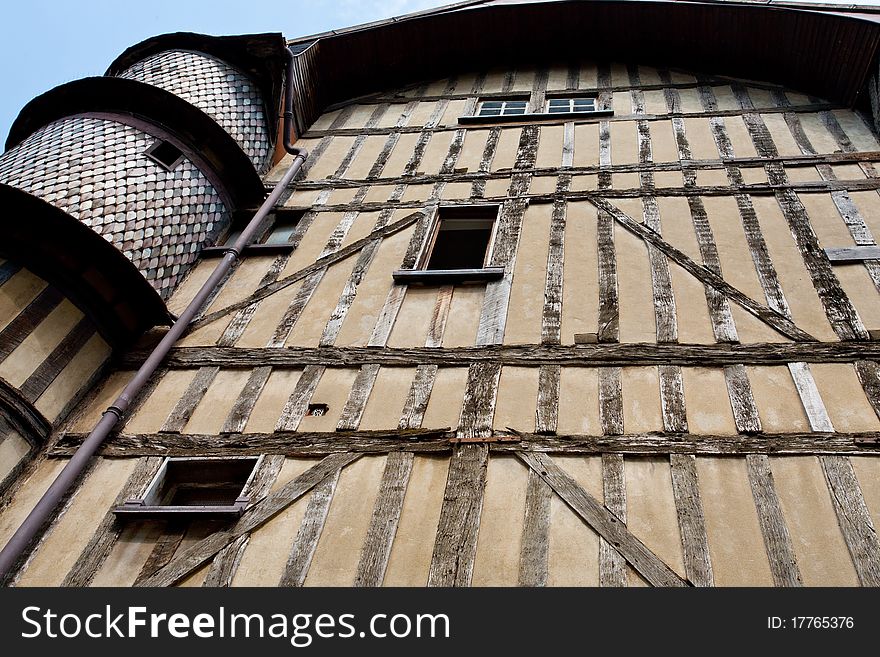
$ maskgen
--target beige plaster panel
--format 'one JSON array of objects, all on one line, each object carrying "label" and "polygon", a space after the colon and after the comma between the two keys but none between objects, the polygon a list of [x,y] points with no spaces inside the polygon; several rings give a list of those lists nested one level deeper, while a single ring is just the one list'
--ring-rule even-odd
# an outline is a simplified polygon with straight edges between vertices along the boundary
[{"label": "beige plaster panel", "polygon": [[[274,165],[266,176],[264,180],[269,183],[273,183],[278,182],[289,168],[293,161],[294,157],[290,154],[285,154],[279,162]],[[296,141],[297,147],[302,147],[311,152],[322,139],[301,139]]]},{"label": "beige plaster panel", "polygon": [[[381,215],[379,211],[372,212],[356,212],[352,223],[341,243],[340,248],[344,248],[370,235],[375,229],[377,221]],[[398,219],[413,212],[413,210],[407,209],[408,210],[398,211],[397,216]],[[356,260],[359,254],[355,253],[348,257]]]},{"label": "beige plaster panel", "polygon": [[831,168],[839,180],[864,180],[866,177],[865,173],[858,164],[842,164],[840,165],[832,165]]},{"label": "beige plaster panel", "polygon": [[310,131],[323,130],[329,129],[330,126],[340,113],[342,108],[338,109],[323,113],[313,122],[309,129]]},{"label": "beige plaster panel", "polygon": [[673,130],[671,121],[665,120],[649,122],[649,126],[652,150],[652,157],[654,162],[670,162],[679,160],[678,149]]},{"label": "beige plaster panel", "polygon": [[487,72],[485,77],[482,89],[483,93],[501,92],[503,85],[506,75],[506,71],[497,69]]},{"label": "beige plaster panel", "polygon": [[455,183],[448,183],[444,184],[441,195],[441,199],[467,199],[471,198],[472,186],[472,182],[457,182]]},{"label": "beige plaster panel", "polygon": [[611,62],[610,67],[612,86],[618,87],[630,85],[630,79],[628,69],[626,64],[619,62]]},{"label": "beige plaster panel", "polygon": [[16,387],[20,386],[52,352],[70,332],[84,315],[66,297],[0,364],[0,376]]},{"label": "beige plaster panel", "polygon": [[451,131],[442,131],[440,132],[434,132],[426,147],[421,161],[418,168],[418,173],[423,173],[427,175],[437,175],[447,155],[455,133]]},{"label": "beige plaster panel", "polygon": [[694,75],[690,73],[674,70],[670,71],[671,79],[673,83],[679,83],[688,84],[696,82]]},{"label": "beige plaster panel", "polygon": [[803,154],[795,141],[783,115],[778,113],[761,115],[781,156],[799,155]]},{"label": "beige plaster panel", "polygon": [[663,430],[663,425],[658,372],[656,367],[622,367],[621,378],[623,406],[624,428],[625,433],[639,433]]},{"label": "beige plaster panel", "polygon": [[251,370],[220,370],[215,377],[202,399],[196,407],[190,419],[185,426],[184,433],[213,434],[219,434],[229,413],[249,378]]},{"label": "beige plaster panel", "polygon": [[487,480],[483,500],[472,580],[472,586],[516,586],[518,579],[526,491],[530,469],[514,456],[490,456],[487,471]]},{"label": "beige plaster panel", "polygon": [[[548,586],[599,586],[598,564],[599,560],[599,537],[557,494],[551,497],[548,560]],[[553,455],[553,461],[599,501],[603,501],[601,457],[588,457]]]},{"label": "beige plaster panel", "polygon": [[42,461],[28,478],[20,483],[8,505],[0,511],[0,545],[6,545],[14,533],[19,527],[67,462],[61,459],[50,459]]},{"label": "beige plaster panel", "polygon": [[834,265],[833,269],[845,292],[856,309],[867,329],[880,328],[880,304],[878,304],[878,291],[864,266],[858,263]]},{"label": "beige plaster panel", "polygon": [[[656,188],[671,187],[683,187],[683,178],[681,172],[677,171],[654,171],[654,180]],[[699,180],[699,173],[698,175],[698,182]]]},{"label": "beige plaster panel", "polygon": [[438,125],[447,126],[456,126],[460,117],[464,116],[468,101],[464,99],[457,100],[450,100],[444,113]]},{"label": "beige plaster panel", "polygon": [[740,169],[743,179],[746,184],[763,184],[768,182],[765,170],[759,166],[757,167],[744,167]]},{"label": "beige plaster panel", "polygon": [[801,328],[821,340],[836,340],[836,336],[826,318],[823,308],[814,288],[800,252],[789,230],[788,225],[774,197],[754,196],[752,200],[771,259],[776,269],[795,323]]},{"label": "beige plaster panel", "polygon": [[704,111],[697,89],[693,88],[678,89],[680,95],[681,111],[686,114],[697,113]]},{"label": "beige plaster panel", "polygon": [[531,179],[529,191],[532,194],[538,195],[543,194],[552,194],[556,192],[558,180],[556,176],[536,176]]},{"label": "beige plaster panel", "polygon": [[785,93],[790,103],[794,106],[801,106],[808,105],[812,104],[810,97],[801,93],[791,90],[787,90]]},{"label": "beige plaster panel", "polygon": [[418,103],[407,124],[409,126],[424,126],[435,110],[437,106],[437,101],[423,101]]},{"label": "beige plaster panel", "polygon": [[[757,154],[753,143],[741,116],[728,116],[723,119],[730,139],[733,146],[734,156],[738,158],[749,157],[755,157]],[[719,156],[715,155],[716,159]]]},{"label": "beige plaster panel", "polygon": [[729,85],[723,85],[710,87],[714,93],[719,110],[731,110],[740,111],[741,107],[732,90]]},{"label": "beige plaster panel", "polygon": [[0,330],[6,327],[19,313],[29,303],[46,287],[46,282],[26,269],[21,269],[0,287]]},{"label": "beige plaster panel", "polygon": [[557,434],[562,435],[602,435],[599,406],[598,369],[594,368],[570,367],[562,367],[560,375],[560,387],[558,407],[558,419]]},{"label": "beige plaster panel", "polygon": [[568,67],[556,65],[551,67],[548,73],[547,91],[561,91],[567,89],[568,73]]},{"label": "beige plaster panel", "polygon": [[880,149],[875,135],[856,112],[849,110],[834,110],[832,113],[834,114],[842,128],[858,151],[875,151]]},{"label": "beige plaster panel", "polygon": [[834,137],[827,129],[821,120],[819,113],[798,113],[797,116],[806,135],[811,144],[816,151],[821,154],[838,152],[840,148]]},{"label": "beige plaster panel", "polygon": [[337,337],[336,344],[342,346],[367,345],[374,327],[393,283],[391,272],[399,268],[411,237],[405,230],[383,240],[375,257],[361,283]]},{"label": "beige plaster panel", "polygon": [[327,404],[329,408],[324,416],[304,416],[298,427],[297,431],[333,432],[336,427],[358,372],[358,369],[342,369],[328,368],[324,372],[309,403],[322,403]]},{"label": "beige plaster panel", "polygon": [[22,437],[18,433],[13,431],[0,437],[0,481],[7,477],[12,470],[28,455],[31,449],[29,443]]},{"label": "beige plaster panel", "polygon": [[591,62],[583,62],[580,67],[579,74],[579,80],[578,89],[593,89],[597,87],[597,67],[595,63]]},{"label": "beige plaster panel", "polygon": [[449,427],[454,429],[458,427],[463,397],[468,375],[468,368],[463,367],[455,368],[440,368],[437,373],[422,424],[425,427]]},{"label": "beige plaster panel", "polygon": [[[651,279],[647,248],[642,240],[616,225],[614,235],[619,292],[620,320],[620,342],[654,342],[656,338]],[[614,199],[613,203],[636,221],[641,221],[641,204],[639,199]]]},{"label": "beige plaster panel", "polygon": [[331,235],[343,217],[345,213],[333,212],[317,212],[308,229],[305,233],[296,249],[291,255],[279,278],[290,276],[315,262],[325,247]]},{"label": "beige plaster panel", "polygon": [[359,427],[362,430],[396,429],[400,420],[403,408],[415,374],[415,368],[382,367],[379,371],[368,400]]},{"label": "beige plaster panel", "polygon": [[564,249],[563,278],[563,293],[561,313],[561,344],[574,344],[574,333],[595,333],[598,329],[598,257],[597,234],[597,211],[590,203],[582,201],[567,204]]},{"label": "beige plaster panel", "polygon": [[388,347],[421,347],[425,345],[426,339],[437,297],[438,289],[430,286],[418,287],[407,288],[403,302],[397,316],[388,341]]},{"label": "beige plaster panel", "polygon": [[345,122],[341,127],[346,128],[363,128],[375,110],[377,106],[372,104],[357,104]]},{"label": "beige plaster panel", "polygon": [[729,185],[729,180],[726,171],[722,169],[705,169],[697,171],[697,186],[725,186]]},{"label": "beige plaster panel", "polygon": [[788,180],[793,183],[812,182],[817,181],[822,179],[815,166],[785,166],[784,169]]},{"label": "beige plaster panel", "polygon": [[390,154],[382,171],[381,176],[384,178],[394,178],[402,175],[406,166],[414,152],[415,146],[419,138],[419,133],[406,133],[401,134]]},{"label": "beige plaster panel", "polygon": [[449,313],[443,335],[442,342],[442,347],[474,346],[476,340],[476,336],[485,295],[485,285],[455,286]]},{"label": "beige plaster panel", "polygon": [[[277,586],[283,573],[294,541],[312,493],[308,493],[280,513],[271,520],[252,533],[232,582],[232,586]],[[272,490],[274,492],[317,463],[317,460],[305,459],[286,459]]]},{"label": "beige plaster panel", "polygon": [[362,457],[342,470],[323,530],[305,580],[305,586],[350,586],[354,581],[362,547],[371,516],[386,460],[385,455]]},{"label": "beige plaster panel", "polygon": [[131,523],[124,526],[110,553],[95,575],[89,585],[95,587],[120,586],[129,586],[133,584],[154,548],[156,543],[163,533],[165,526],[164,521],[145,521]]},{"label": "beige plaster panel", "polygon": [[579,124],[575,126],[575,149],[573,159],[573,165],[578,167],[591,166],[598,166],[599,162],[599,124]]},{"label": "beige plaster panel", "polygon": [[293,392],[303,370],[273,369],[254,406],[244,430],[245,433],[269,433],[273,432],[284,407]]},{"label": "beige plaster panel", "polygon": [[[710,159],[715,160],[719,159],[719,154],[713,137],[710,128],[708,119],[704,118],[684,118],[685,131],[693,159]],[[738,144],[732,135],[731,138],[734,144]]]},{"label": "beige plaster panel", "polygon": [[787,367],[783,366],[747,366],[747,370],[752,387],[752,391],[764,432],[771,433],[806,432],[811,430],[796,388]]},{"label": "beige plaster panel", "polygon": [[473,91],[477,78],[478,74],[474,72],[470,72],[460,74],[453,78],[447,81],[450,84],[452,93],[469,93]]},{"label": "beige plaster panel", "polygon": [[610,123],[610,129],[612,148],[612,163],[615,165],[635,163],[639,161],[638,155],[637,122],[633,121],[618,121]]},{"label": "beige plaster panel", "polygon": [[379,119],[376,123],[377,127],[384,128],[395,127],[400,120],[406,107],[406,103],[395,103],[390,105],[384,114]]},{"label": "beige plaster panel", "polygon": [[445,489],[449,462],[448,457],[415,456],[396,534],[392,545],[384,581],[384,586],[423,586],[427,583],[437,527]]},{"label": "beige plaster panel", "polygon": [[292,301],[296,296],[303,283],[301,281],[272,294],[260,301],[246,329],[235,344],[240,347],[262,347],[267,345]]},{"label": "beige plaster panel", "polygon": [[776,487],[804,585],[809,586],[858,586],[859,583],[840,529],[823,472],[817,456],[796,456],[772,458],[770,462]]},{"label": "beige plaster panel", "polygon": [[70,430],[79,432],[90,431],[99,420],[108,406],[112,404],[124,387],[133,376],[133,372],[127,371],[115,371],[107,376],[99,387],[96,395],[85,404],[81,403],[70,424]]},{"label": "beige plaster panel", "polygon": [[466,131],[465,138],[458,158],[455,165],[457,169],[466,169],[467,172],[474,172],[478,170],[479,166],[489,133],[487,130],[469,130]]},{"label": "beige plaster panel", "polygon": [[860,213],[875,239],[880,238],[880,196],[874,191],[864,191],[862,192],[849,192],[850,196],[858,208]]},{"label": "beige plaster panel", "polygon": [[753,106],[757,109],[774,108],[776,104],[773,99],[770,90],[756,87],[746,87],[747,92],[752,101]]},{"label": "beige plaster panel", "polygon": [[169,311],[176,314],[180,314],[186,307],[216,267],[216,262],[212,259],[203,259],[198,262],[188,273],[184,279],[178,286],[169,300],[167,304]]},{"label": "beige plaster panel", "polygon": [[301,189],[293,192],[288,200],[284,202],[283,207],[303,208],[310,208],[316,201],[322,190],[318,189]]},{"label": "beige plaster panel", "polygon": [[154,433],[160,429],[176,404],[180,400],[196,373],[195,368],[185,370],[169,370],[161,379],[157,386],[126,425],[126,431],[132,433]]},{"label": "beige plaster panel", "polygon": [[69,506],[60,516],[45,538],[26,568],[19,582],[19,586],[59,586],[91,538],[93,529],[99,525],[135,466],[137,459],[99,459],[91,473],[75,493]]},{"label": "beige plaster panel", "polygon": [[413,201],[424,201],[428,199],[433,189],[433,185],[427,184],[421,185],[408,185],[405,192],[400,200],[404,202]]},{"label": "beige plaster panel", "polygon": [[737,435],[737,430],[730,404],[723,368],[686,367],[682,369],[688,428],[689,432],[695,434],[722,435]]},{"label": "beige plaster panel", "polygon": [[[676,317],[678,329],[678,338],[680,342],[710,344],[715,342],[703,284],[688,272],[675,263],[669,260],[669,266],[676,309]],[[662,197],[658,200],[660,209],[662,233],[665,239],[686,253],[698,263],[702,263],[687,200],[681,197]]]},{"label": "beige plaster panel", "polygon": [[308,176],[308,180],[319,180],[333,175],[354,143],[356,137],[350,136],[332,136],[329,145],[318,159],[312,163]]},{"label": "beige plaster panel", "polygon": [[[275,260],[275,256],[251,256],[243,259],[232,275],[227,280],[213,301],[208,307],[207,312],[217,311],[244,299],[256,290],[261,280]],[[219,262],[214,260],[215,265]],[[217,325],[223,322],[216,322]]]},{"label": "beige plaster panel", "polygon": [[534,69],[528,68],[526,69],[517,69],[515,76],[511,91],[516,92],[524,92],[531,91],[534,85],[535,77]]},{"label": "beige plaster panel", "polygon": [[662,115],[668,113],[668,108],[663,90],[644,90],[643,95],[646,114],[653,115]]},{"label": "beige plaster panel", "polygon": [[811,363],[810,369],[835,430],[842,432],[880,431],[880,422],[866,397],[852,363]]},{"label": "beige plaster panel", "polygon": [[716,586],[773,586],[773,580],[748,476],[745,457],[697,457],[696,462],[701,499],[704,511],[710,557]]},{"label": "beige plaster panel", "polygon": [[[665,456],[655,458],[625,458],[626,473],[625,478],[626,489],[627,527],[637,537],[673,570],[681,576],[685,575],[678,520],[674,499],[669,461]],[[629,585],[638,585],[644,580],[631,569],[629,575]]]},{"label": "beige plaster panel", "polygon": [[547,271],[547,261],[549,246],[550,221],[553,208],[552,204],[529,205],[525,212],[517,253],[510,295],[507,320],[503,340],[505,344],[531,344],[540,343],[544,293]]},{"label": "beige plaster panel", "polygon": [[507,198],[510,182],[510,178],[504,178],[502,179],[491,179],[486,182],[484,194],[486,198]]},{"label": "beige plaster panel", "polygon": [[285,345],[308,346],[317,346],[328,320],[335,307],[356,262],[356,258],[351,257],[328,267],[320,282],[302,312],[286,341]]},{"label": "beige plaster panel", "polygon": [[383,203],[389,199],[396,186],[391,185],[372,185],[368,187],[368,191],[364,199],[364,203]]},{"label": "beige plaster panel", "polygon": [[564,133],[564,125],[545,125],[540,127],[540,136],[538,150],[536,158],[536,167],[552,167],[559,168],[562,164],[562,149]]},{"label": "beige plaster panel", "polygon": [[646,85],[661,84],[662,82],[657,69],[650,66],[639,65],[638,68],[641,84]]},{"label": "beige plaster panel", "polygon": [[[351,203],[358,192],[358,188],[350,187],[345,187],[341,188],[337,188],[332,190],[326,201],[325,205],[343,205]],[[346,171],[345,178],[352,177]]]},{"label": "beige plaster panel", "polygon": [[501,132],[497,145],[495,156],[492,162],[490,171],[498,171],[499,169],[512,168],[515,162],[519,143],[522,131],[522,128],[504,128]]},{"label": "beige plaster panel", "polygon": [[598,174],[589,174],[587,175],[573,176],[570,186],[570,191],[574,192],[583,191],[595,191],[598,187]]},{"label": "beige plaster panel", "polygon": [[424,96],[429,96],[442,95],[446,89],[448,85],[449,81],[448,79],[442,79],[440,80],[436,80],[428,84],[424,92]]},{"label": "beige plaster panel", "polygon": [[65,407],[80,391],[86,383],[111,355],[111,348],[99,334],[95,333],[83,346],[35,402],[35,407],[50,421],[55,421]]},{"label": "beige plaster panel", "polygon": [[850,460],[855,473],[867,508],[875,529],[880,527],[880,460],[875,456],[852,456]]},{"label": "beige plaster panel", "polygon": [[503,430],[509,427],[520,431],[531,432],[535,430],[535,423],[539,372],[539,368],[503,366],[498,389],[493,425],[498,430]]},{"label": "beige plaster panel", "polygon": [[612,92],[612,105],[617,115],[627,115],[634,114],[633,100],[631,92],[627,91],[620,92]]}]

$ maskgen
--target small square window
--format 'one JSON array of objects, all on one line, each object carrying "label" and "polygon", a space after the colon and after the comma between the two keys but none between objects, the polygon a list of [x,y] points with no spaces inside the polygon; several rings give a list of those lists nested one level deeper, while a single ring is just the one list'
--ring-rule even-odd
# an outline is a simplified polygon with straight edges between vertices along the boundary
[{"label": "small square window", "polygon": [[128,500],[121,506],[115,508],[114,513],[124,516],[159,517],[175,514],[218,516],[237,516],[243,512],[250,500],[245,493],[255,472],[259,459],[255,457],[239,458],[167,458],[141,498]]},{"label": "small square window", "polygon": [[488,100],[480,102],[478,116],[498,116],[521,115],[526,114],[527,104],[527,100]]},{"label": "small square window", "polygon": [[547,108],[547,113],[553,114],[560,113],[582,113],[595,112],[597,109],[596,99],[591,97],[564,97],[560,98],[552,98],[548,99]]},{"label": "small square window", "polygon": [[171,143],[161,139],[157,139],[148,149],[145,153],[146,156],[158,164],[167,171],[173,171],[180,163],[184,157],[183,153],[178,147]]}]

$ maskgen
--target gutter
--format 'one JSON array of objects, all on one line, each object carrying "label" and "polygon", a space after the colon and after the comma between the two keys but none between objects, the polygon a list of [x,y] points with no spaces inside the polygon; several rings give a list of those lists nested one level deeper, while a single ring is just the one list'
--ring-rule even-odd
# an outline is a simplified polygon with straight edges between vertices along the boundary
[{"label": "gutter", "polygon": [[127,411],[178,340],[185,334],[189,326],[241,257],[242,252],[257,236],[268,213],[272,211],[282,194],[299,172],[308,154],[307,150],[293,146],[293,52],[288,48],[285,81],[285,99],[282,144],[286,151],[295,156],[292,164],[249,222],[234,245],[225,249],[225,254],[215,269],[117,398],[104,412],[100,420],[8,542],[0,552],[0,581],[8,584],[20,559],[49,521],[66,494],[82,475],[94,455],[107,437],[124,417]]}]

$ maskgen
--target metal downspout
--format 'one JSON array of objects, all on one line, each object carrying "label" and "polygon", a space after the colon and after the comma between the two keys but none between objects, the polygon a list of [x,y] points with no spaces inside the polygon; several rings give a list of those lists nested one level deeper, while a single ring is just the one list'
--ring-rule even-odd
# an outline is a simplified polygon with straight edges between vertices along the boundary
[{"label": "metal downspout", "polygon": [[228,248],[219,264],[117,398],[105,411],[97,424],[8,542],[0,552],[0,582],[8,583],[20,558],[40,532],[67,492],[79,478],[95,453],[126,412],[156,370],[233,266],[240,258],[243,249],[250,244],[257,235],[265,219],[289,184],[298,173],[308,154],[305,149],[297,148],[291,143],[293,132],[293,70],[294,56],[290,48],[286,49],[288,59],[285,80],[284,118],[282,144],[286,151],[295,156],[291,166],[249,222],[234,245]]}]

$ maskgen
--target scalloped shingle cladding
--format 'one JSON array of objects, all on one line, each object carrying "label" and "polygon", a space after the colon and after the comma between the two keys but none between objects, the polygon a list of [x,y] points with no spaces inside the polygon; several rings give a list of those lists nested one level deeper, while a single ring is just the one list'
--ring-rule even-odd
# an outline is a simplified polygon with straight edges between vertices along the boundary
[{"label": "scalloped shingle cladding", "polygon": [[163,298],[167,298],[197,257],[199,249],[205,242],[212,243],[225,224],[228,212],[218,193],[191,161],[185,159],[170,173],[143,155],[156,138],[132,127],[104,119],[69,117],[45,126],[0,158],[0,181],[36,196],[75,217],[113,244],[128,257]]},{"label": "scalloped shingle cladding", "polygon": [[258,171],[263,172],[271,147],[261,97],[257,88],[248,78],[219,60],[193,52],[174,50],[160,53],[142,60],[121,73],[119,77],[134,79],[169,91],[197,107],[210,116],[235,139],[254,164]]}]

